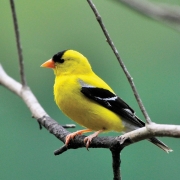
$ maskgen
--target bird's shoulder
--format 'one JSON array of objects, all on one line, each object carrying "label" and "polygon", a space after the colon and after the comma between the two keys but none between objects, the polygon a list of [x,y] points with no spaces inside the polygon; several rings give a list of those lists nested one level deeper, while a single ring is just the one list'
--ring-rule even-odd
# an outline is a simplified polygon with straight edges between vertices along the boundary
[{"label": "bird's shoulder", "polygon": [[93,87],[105,89],[115,94],[111,87],[103,80],[98,76],[94,73],[90,73],[92,74],[88,76],[82,76],[78,77],[78,82],[81,86],[81,88],[83,83],[87,85],[88,87],[88,85]]},{"label": "bird's shoulder", "polygon": [[70,88],[76,88],[80,89],[81,88],[81,84],[80,84],[79,80],[83,81],[85,83],[95,87],[106,89],[114,93],[114,92],[106,82],[105,82],[98,76],[93,72],[86,74],[81,74],[75,75],[77,74],[71,74],[60,76],[55,78],[55,82],[54,86],[64,88],[70,86],[72,87]]}]

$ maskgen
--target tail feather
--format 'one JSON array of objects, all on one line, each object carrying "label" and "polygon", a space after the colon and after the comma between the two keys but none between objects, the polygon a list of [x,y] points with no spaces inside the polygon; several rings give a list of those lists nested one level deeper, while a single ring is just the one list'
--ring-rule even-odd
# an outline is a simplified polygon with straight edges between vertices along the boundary
[{"label": "tail feather", "polygon": [[168,153],[174,151],[171,149],[165,144],[161,141],[154,137],[147,140],[149,140],[149,141],[157,146],[163,150]]},{"label": "tail feather", "polygon": [[[167,153],[174,151],[161,141],[154,137],[151,138],[147,140],[149,141],[157,146],[163,150]],[[141,123],[141,127],[145,126],[145,123],[142,121],[136,116],[135,115],[136,120],[140,123]]]}]

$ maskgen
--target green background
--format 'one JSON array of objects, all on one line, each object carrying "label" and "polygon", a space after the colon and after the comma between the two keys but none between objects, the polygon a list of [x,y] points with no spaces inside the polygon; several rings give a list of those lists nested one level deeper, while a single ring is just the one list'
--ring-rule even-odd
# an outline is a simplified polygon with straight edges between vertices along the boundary
[{"label": "green background", "polygon": [[[122,71],[99,26],[90,7],[86,1],[58,0],[48,1],[50,0],[39,1],[31,0],[15,0],[16,8],[21,36],[26,76],[27,81],[29,85],[41,104],[50,116],[55,119],[61,124],[73,122],[61,113],[55,104],[53,98],[53,90],[54,76],[52,70],[40,68],[40,65],[59,51],[66,49],[74,49],[85,55],[89,60],[95,72],[107,82],[114,90],[119,95],[135,109],[137,115],[144,120],[125,76]],[[180,124],[180,112],[179,108],[180,98],[179,94],[180,90],[179,72],[180,66],[180,36],[178,32],[150,19],[140,15],[132,11],[126,7],[115,1],[105,0],[94,1],[111,36],[119,52],[134,80],[140,95],[150,116],[154,122],[168,124]],[[23,179],[28,180],[37,179],[35,180],[77,179],[112,179],[111,156],[110,152],[105,149],[91,149],[88,152],[85,148],[74,150],[70,150],[59,156],[54,156],[53,151],[64,144],[58,140],[45,129],[40,132],[36,120],[31,118],[31,114],[21,99],[0,85],[0,180]],[[139,142],[124,149],[121,154],[122,163],[121,167],[123,179],[133,180],[134,179],[142,180],[146,179],[163,180],[174,180],[179,179],[180,171],[180,140],[172,138],[161,138],[170,147],[175,151],[173,153],[167,154],[146,141]],[[9,1],[5,0],[1,0],[0,5],[0,62],[7,73],[20,82],[17,52],[12,19]],[[180,5],[179,0],[163,1]],[[78,125],[75,129],[70,129],[71,132],[82,128]],[[102,134],[117,136],[117,133]]]}]

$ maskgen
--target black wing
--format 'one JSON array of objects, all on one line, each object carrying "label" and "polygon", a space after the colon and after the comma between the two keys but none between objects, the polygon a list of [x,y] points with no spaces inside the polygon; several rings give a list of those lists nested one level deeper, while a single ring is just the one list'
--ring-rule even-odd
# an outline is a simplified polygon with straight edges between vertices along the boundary
[{"label": "black wing", "polygon": [[141,127],[145,126],[145,123],[140,120],[135,114],[134,110],[120,98],[108,90],[107,89],[99,88],[86,84],[84,81],[80,80],[79,81],[81,85],[82,86],[81,91],[86,97],[95,101],[103,106],[119,115],[123,118],[130,121],[132,123],[136,126]]}]

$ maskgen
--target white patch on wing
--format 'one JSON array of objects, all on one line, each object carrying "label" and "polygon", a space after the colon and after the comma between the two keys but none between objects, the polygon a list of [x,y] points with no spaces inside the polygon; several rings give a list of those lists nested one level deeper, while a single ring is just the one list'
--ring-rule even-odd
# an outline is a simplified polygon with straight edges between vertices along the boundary
[{"label": "white patch on wing", "polygon": [[[114,101],[119,97],[115,96],[111,97],[103,98],[96,96],[95,96],[97,99],[105,101]],[[88,84],[83,81],[84,80],[78,79],[79,82],[82,87],[89,88],[96,88],[96,87]],[[110,106],[110,105],[108,102],[109,106]]]},{"label": "white patch on wing", "polygon": [[79,79],[78,80],[79,82],[82,87],[91,88],[93,87],[94,89],[95,87],[84,82],[83,80]]},{"label": "white patch on wing", "polygon": [[125,111],[131,114],[135,114],[133,113],[132,112],[130,109],[124,109]]},{"label": "white patch on wing", "polygon": [[96,98],[101,100],[108,101],[115,101],[118,97],[117,96],[106,98],[101,98],[96,96]]}]

